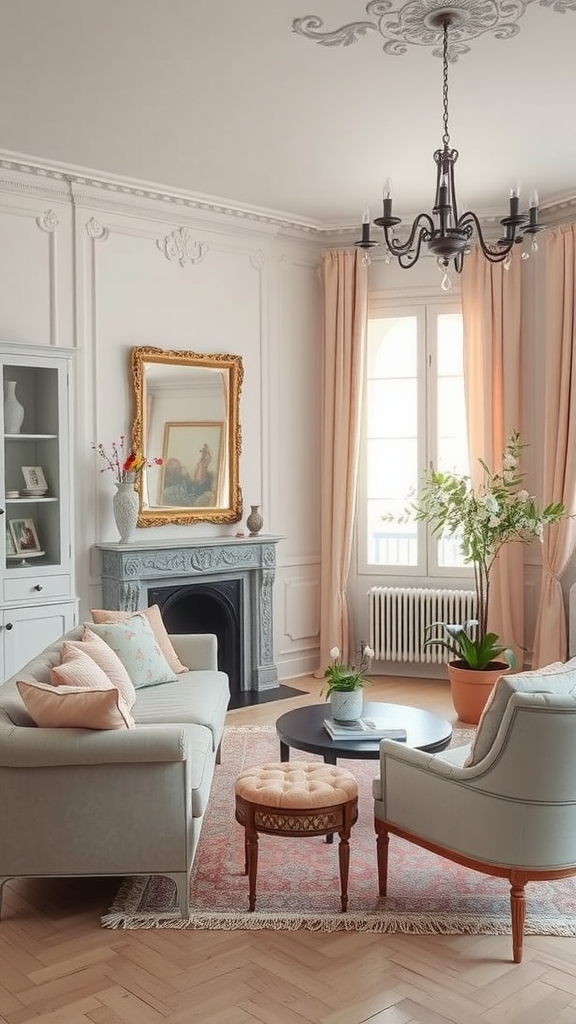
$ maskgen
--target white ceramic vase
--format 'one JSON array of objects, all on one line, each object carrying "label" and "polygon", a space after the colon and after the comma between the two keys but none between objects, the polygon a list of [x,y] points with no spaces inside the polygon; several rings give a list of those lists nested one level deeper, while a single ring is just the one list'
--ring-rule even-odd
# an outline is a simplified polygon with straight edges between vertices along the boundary
[{"label": "white ceramic vase", "polygon": [[363,693],[362,689],[347,691],[341,691],[335,690],[331,692],[330,699],[332,718],[336,721],[351,721],[360,718],[362,714],[363,704]]},{"label": "white ceramic vase", "polygon": [[10,380],[4,380],[4,425],[5,433],[10,434],[19,434],[24,419],[25,411],[23,406],[18,399],[16,395],[16,381]]},{"label": "white ceramic vase", "polygon": [[139,501],[137,493],[134,489],[133,480],[125,483],[116,483],[117,491],[113,498],[113,512],[116,525],[120,535],[120,543],[130,543],[133,537],[137,523]]}]

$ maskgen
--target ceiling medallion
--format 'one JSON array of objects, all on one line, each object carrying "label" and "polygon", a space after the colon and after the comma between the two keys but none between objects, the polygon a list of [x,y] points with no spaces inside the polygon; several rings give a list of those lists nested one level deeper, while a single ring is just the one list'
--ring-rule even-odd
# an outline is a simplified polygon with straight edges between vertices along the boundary
[{"label": "ceiling medallion", "polygon": [[[393,55],[405,54],[409,45],[430,46],[434,56],[442,57],[442,25],[438,23],[439,0],[409,0],[395,11],[394,0],[370,0],[364,10],[375,20],[352,22],[330,31],[323,31],[324,23],[317,15],[308,15],[293,20],[292,27],[294,32],[325,46],[347,46],[371,32],[378,32],[384,40],[383,51]],[[469,50],[468,42],[487,32],[493,33],[497,39],[505,39],[516,35],[520,29],[516,23],[524,14],[529,4],[537,2],[560,13],[576,9],[576,0],[507,0],[503,3],[497,3],[492,0],[449,0],[442,8],[442,12],[450,16],[451,34],[448,58],[452,63]]]}]

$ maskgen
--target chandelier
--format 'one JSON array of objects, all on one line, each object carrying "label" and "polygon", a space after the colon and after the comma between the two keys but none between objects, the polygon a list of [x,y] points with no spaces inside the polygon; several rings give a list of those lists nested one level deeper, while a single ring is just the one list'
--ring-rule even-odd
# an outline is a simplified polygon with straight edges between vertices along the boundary
[{"label": "chandelier", "polygon": [[[419,260],[424,243],[435,258],[443,275],[442,288],[447,291],[451,286],[449,271],[451,264],[458,274],[462,271],[465,256],[471,249],[474,233],[484,256],[492,263],[503,262],[506,270],[510,264],[514,245],[522,242],[525,235],[532,236],[531,251],[537,251],[536,233],[544,228],[539,222],[538,197],[536,191],[531,194],[528,213],[520,211],[520,188],[515,188],[510,191],[509,214],[500,220],[503,230],[502,237],[494,242],[486,242],[478,216],[469,210],[459,215],[455,183],[454,169],[459,153],[450,144],[448,94],[449,27],[456,23],[457,13],[454,8],[448,10],[438,10],[430,19],[432,25],[443,30],[442,60],[443,64],[443,123],[442,148],[433,153],[437,169],[435,199],[432,213],[419,213],[413,221],[408,238],[403,243],[396,235],[396,228],[402,221],[393,215],[390,182],[386,181],[383,192],[383,215],[374,220],[374,224],[383,229],[386,248],[386,263],[395,257],[400,267],[409,269]],[[363,216],[361,240],[354,244],[367,251],[380,243],[370,237],[370,217],[367,208]],[[527,247],[521,254],[524,259],[528,258],[529,251]],[[370,259],[366,252],[366,263]]]}]

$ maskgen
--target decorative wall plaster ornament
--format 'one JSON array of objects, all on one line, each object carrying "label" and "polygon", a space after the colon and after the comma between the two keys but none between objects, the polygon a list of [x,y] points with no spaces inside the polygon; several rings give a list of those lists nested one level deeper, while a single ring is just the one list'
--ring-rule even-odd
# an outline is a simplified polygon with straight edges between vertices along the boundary
[{"label": "decorative wall plaster ornament", "polygon": [[55,211],[49,210],[35,219],[39,228],[49,233],[53,232],[59,224],[59,219]]},{"label": "decorative wall plaster ornament", "polygon": [[109,232],[96,218],[92,217],[86,224],[86,233],[93,239],[107,240]]},{"label": "decorative wall plaster ornament", "polygon": [[524,14],[529,4],[537,2],[560,13],[576,9],[576,0],[510,0],[499,4],[492,0],[449,0],[444,4],[436,0],[411,0],[394,10],[393,0],[371,0],[364,9],[374,20],[348,23],[333,30],[322,31],[325,22],[314,14],[292,20],[292,30],[325,46],[346,46],[356,42],[361,37],[376,30],[384,40],[383,52],[395,55],[405,54],[409,45],[431,46],[434,56],[442,57],[442,28],[436,21],[439,11],[449,11],[452,21],[449,61],[454,62],[471,48],[466,43],[487,32],[493,33],[498,39],[510,38],[519,32],[520,28],[516,23]]},{"label": "decorative wall plaster ornament", "polygon": [[264,268],[265,262],[265,253],[261,250],[256,250],[250,254],[250,262],[252,266],[255,270],[260,270]]},{"label": "decorative wall plaster ornament", "polygon": [[168,260],[177,260],[182,268],[188,263],[195,264],[201,262],[209,248],[207,243],[195,241],[190,230],[186,228],[179,228],[164,238],[157,240],[157,246]]}]

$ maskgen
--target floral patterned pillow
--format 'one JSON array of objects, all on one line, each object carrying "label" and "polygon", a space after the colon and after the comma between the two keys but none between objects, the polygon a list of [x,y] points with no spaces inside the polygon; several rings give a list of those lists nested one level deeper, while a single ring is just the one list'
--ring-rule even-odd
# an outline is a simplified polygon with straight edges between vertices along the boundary
[{"label": "floral patterned pillow", "polygon": [[168,663],[161,650],[148,619],[142,614],[135,614],[125,621],[113,623],[86,623],[85,627],[94,633],[107,643],[118,656],[128,673],[136,690],[163,683],[177,681],[177,676]]}]

